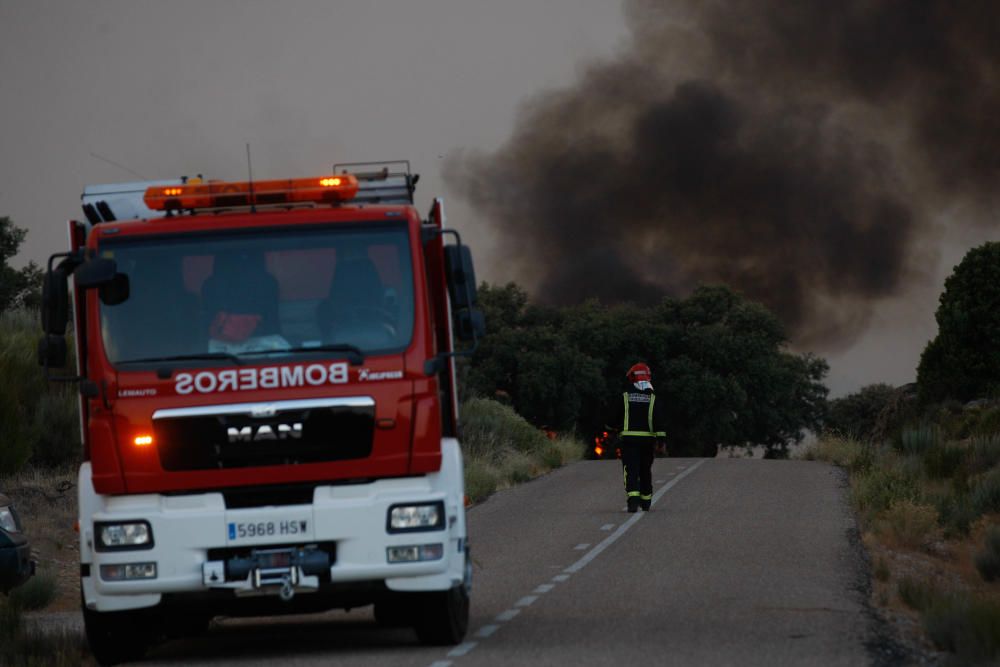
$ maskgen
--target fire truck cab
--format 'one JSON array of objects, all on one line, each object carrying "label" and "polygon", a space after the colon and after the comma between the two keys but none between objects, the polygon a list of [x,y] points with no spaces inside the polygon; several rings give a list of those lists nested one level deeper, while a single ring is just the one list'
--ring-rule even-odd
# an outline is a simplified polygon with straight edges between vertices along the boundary
[{"label": "fire truck cab", "polygon": [[[457,410],[454,337],[474,345],[483,328],[470,252],[445,222],[440,198],[423,219],[412,204],[417,176],[396,162],[377,169],[370,164],[335,166],[332,174],[315,178],[251,182],[222,182],[191,179],[87,188],[82,199],[87,221],[69,223],[70,250],[50,257],[44,288],[40,361],[50,379],[79,382],[83,461],[78,474],[82,606],[89,645],[102,664],[138,657],[164,633],[180,635],[204,629],[215,615],[271,615],[373,605],[379,622],[412,625],[424,644],[458,643],[466,633],[471,579]],[[77,375],[54,375],[66,362],[68,321],[74,324]]]}]

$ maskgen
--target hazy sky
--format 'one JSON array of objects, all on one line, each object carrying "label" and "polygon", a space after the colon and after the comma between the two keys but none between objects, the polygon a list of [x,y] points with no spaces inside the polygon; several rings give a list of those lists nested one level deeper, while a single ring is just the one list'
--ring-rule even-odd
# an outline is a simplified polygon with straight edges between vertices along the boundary
[{"label": "hazy sky", "polygon": [[[339,161],[409,159],[422,176],[417,203],[425,211],[434,195],[445,195],[450,222],[472,240],[481,278],[493,281],[514,280],[473,211],[445,189],[440,170],[446,156],[464,149],[493,151],[509,137],[520,105],[539,91],[568,85],[587,63],[614,53],[629,37],[620,4],[610,0],[493,1],[431,0],[343,2],[314,0],[185,2],[0,0],[0,212],[30,232],[17,263],[42,260],[65,245],[65,219],[80,217],[79,195],[84,185],[202,174],[213,178],[240,179],[245,176],[245,143],[252,145],[255,178],[319,175]],[[867,334],[850,349],[827,355],[833,366],[829,383],[836,394],[876,380],[900,383],[912,380],[919,351],[933,334],[938,282],[886,303]],[[980,238],[947,238],[940,245],[941,276]]]}]

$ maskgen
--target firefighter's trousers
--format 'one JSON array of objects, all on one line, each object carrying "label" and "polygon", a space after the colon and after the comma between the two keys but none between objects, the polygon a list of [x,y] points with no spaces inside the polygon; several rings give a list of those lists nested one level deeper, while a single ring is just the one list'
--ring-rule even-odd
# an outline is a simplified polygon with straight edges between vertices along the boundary
[{"label": "firefighter's trousers", "polygon": [[623,436],[621,446],[626,496],[648,502],[652,497],[652,476],[651,469],[654,458],[655,446],[655,438],[645,437]]}]

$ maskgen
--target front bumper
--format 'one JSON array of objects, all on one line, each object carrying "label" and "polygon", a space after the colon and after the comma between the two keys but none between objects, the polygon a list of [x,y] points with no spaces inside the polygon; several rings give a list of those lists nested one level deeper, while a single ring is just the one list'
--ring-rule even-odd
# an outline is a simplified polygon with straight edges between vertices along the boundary
[{"label": "front bumper", "polygon": [[[463,582],[467,546],[460,455],[456,466],[444,464],[440,473],[417,477],[378,480],[371,483],[321,486],[314,488],[312,504],[227,509],[222,492],[179,495],[98,496],[81,492],[81,543],[82,583],[87,608],[110,611],[157,606],[165,595],[172,599],[210,595],[238,599],[308,594],[336,588],[370,585],[389,592],[446,590]],[[261,550],[319,548],[330,556],[330,565],[321,572],[308,568],[285,572],[255,572],[235,577],[226,562]],[[146,549],[100,551],[95,548],[95,522],[148,521],[154,542]],[[429,531],[389,534],[386,523],[390,506],[442,501],[445,512],[443,527]],[[442,544],[440,558],[418,562],[390,563],[387,554],[389,547]],[[109,582],[102,566],[155,563],[155,578]],[[239,526],[271,526],[260,536],[239,535]],[[80,489],[91,489],[88,463],[81,467]],[[286,523],[298,523],[303,530],[293,535],[280,533]]]}]

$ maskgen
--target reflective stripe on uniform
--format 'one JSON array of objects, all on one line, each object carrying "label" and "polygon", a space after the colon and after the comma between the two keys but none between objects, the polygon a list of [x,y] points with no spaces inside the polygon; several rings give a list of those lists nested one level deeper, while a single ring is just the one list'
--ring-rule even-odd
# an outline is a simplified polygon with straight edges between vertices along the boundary
[{"label": "reflective stripe on uniform", "polygon": [[632,491],[634,492],[627,492],[627,497],[640,497],[640,492],[636,491]]},{"label": "reflective stripe on uniform", "polygon": [[647,494],[649,495],[642,494],[644,495],[640,495],[640,499],[646,501],[650,501],[652,498],[652,494]]},{"label": "reflective stripe on uniform", "polygon": [[[625,413],[622,436],[643,437],[662,437],[666,435],[662,432],[644,431],[633,431],[629,430],[629,405],[628,392],[624,392],[623,396]],[[653,416],[655,401],[655,394],[650,397],[647,419],[647,426],[651,429],[653,422]]]}]

